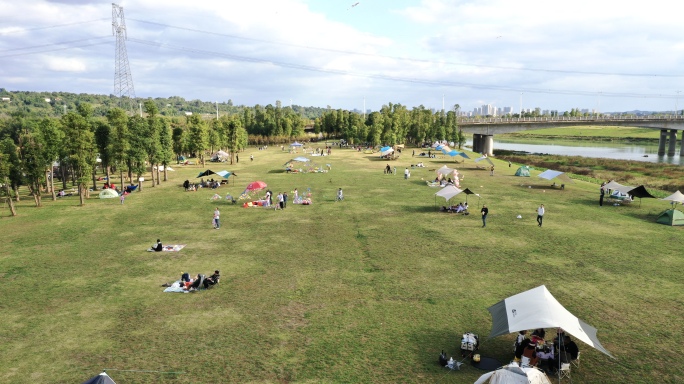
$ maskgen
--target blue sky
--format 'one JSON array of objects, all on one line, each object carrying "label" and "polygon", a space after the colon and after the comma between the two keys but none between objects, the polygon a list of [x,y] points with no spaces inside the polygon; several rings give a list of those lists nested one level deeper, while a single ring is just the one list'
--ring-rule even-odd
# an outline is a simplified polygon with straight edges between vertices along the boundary
[{"label": "blue sky", "polygon": [[[538,0],[489,0],[467,1],[426,0],[372,1],[310,0],[195,1],[167,0],[128,0],[116,3],[124,7],[128,35],[127,50],[137,97],[180,97],[210,101],[232,101],[236,104],[289,104],[350,109],[377,109],[389,102],[438,109],[459,104],[465,112],[483,104],[505,107],[568,110],[577,107],[606,112],[632,110],[671,110],[684,108],[684,99],[678,100],[684,90],[684,24],[680,20],[684,3],[660,0],[647,2],[581,0],[551,3]],[[33,0],[29,2],[0,0],[0,87],[15,90],[111,94],[114,90],[114,39],[111,29],[111,1]]]}]

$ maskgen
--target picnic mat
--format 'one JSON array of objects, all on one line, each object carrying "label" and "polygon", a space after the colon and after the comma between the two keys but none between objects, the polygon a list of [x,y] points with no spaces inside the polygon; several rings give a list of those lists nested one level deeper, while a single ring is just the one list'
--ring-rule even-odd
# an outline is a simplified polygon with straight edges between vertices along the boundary
[{"label": "picnic mat", "polygon": [[189,291],[185,290],[181,287],[181,281],[179,280],[175,282],[171,285],[172,286],[166,288],[163,292],[182,293],[189,293]]},{"label": "picnic mat", "polygon": [[178,244],[174,245],[164,245],[162,251],[165,252],[177,252],[184,248],[187,245],[185,244]]},{"label": "picnic mat", "polygon": [[472,365],[477,368],[482,370],[491,371],[495,370],[502,366],[500,362],[497,360],[493,358],[487,357],[481,357],[480,362],[471,361]]}]

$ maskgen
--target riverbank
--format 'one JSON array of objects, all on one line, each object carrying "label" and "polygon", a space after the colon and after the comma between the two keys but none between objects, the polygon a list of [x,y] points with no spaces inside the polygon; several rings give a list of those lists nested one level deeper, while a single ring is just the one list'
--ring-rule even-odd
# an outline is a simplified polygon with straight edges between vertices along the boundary
[{"label": "riverbank", "polygon": [[526,139],[552,139],[592,141],[635,143],[657,143],[659,139],[659,130],[643,128],[628,127],[582,126],[575,126],[573,127],[550,128],[518,132],[500,135],[498,137],[509,139],[523,138]]},{"label": "riverbank", "polygon": [[678,190],[684,191],[684,167],[671,164],[639,162],[639,161],[609,159],[601,158],[591,158],[579,156],[567,156],[543,154],[528,154],[515,151],[495,150],[494,154],[497,159],[509,161],[517,166],[526,165],[539,169],[551,169],[569,173],[575,178],[599,184],[603,181],[614,180],[622,184],[635,186],[642,185],[646,186],[652,194],[658,197],[664,197]]}]

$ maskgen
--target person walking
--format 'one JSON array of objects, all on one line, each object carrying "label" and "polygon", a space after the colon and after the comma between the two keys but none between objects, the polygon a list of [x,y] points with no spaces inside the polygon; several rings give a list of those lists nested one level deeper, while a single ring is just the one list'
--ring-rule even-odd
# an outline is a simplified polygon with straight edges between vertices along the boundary
[{"label": "person walking", "polygon": [[125,193],[122,192],[120,196],[120,202],[123,206],[125,199]]},{"label": "person walking", "polygon": [[236,163],[239,163],[239,156],[240,155],[236,154]]},{"label": "person walking", "polygon": [[409,172],[408,168],[405,168],[405,172],[404,173],[405,179],[408,179],[409,177]]},{"label": "person walking", "polygon": [[483,228],[486,227],[486,221],[488,213],[488,209],[486,205],[483,205],[481,210],[482,220],[483,225],[482,226]]},{"label": "person walking", "polygon": [[252,155],[250,155],[250,161],[253,161],[254,160],[254,156]]},{"label": "person walking", "polygon": [[288,198],[288,196],[287,192],[283,192],[283,208],[285,208],[287,204]]},{"label": "person walking", "polygon": [[545,209],[543,204],[541,204],[537,210],[537,222],[539,227],[542,227],[543,217],[545,213]]},{"label": "person walking", "polygon": [[213,217],[213,223],[214,229],[219,229],[220,227],[220,212],[218,207],[216,207]]},{"label": "person walking", "polygon": [[343,198],[343,193],[342,188],[339,188],[337,194],[336,201],[342,201],[344,197]]}]

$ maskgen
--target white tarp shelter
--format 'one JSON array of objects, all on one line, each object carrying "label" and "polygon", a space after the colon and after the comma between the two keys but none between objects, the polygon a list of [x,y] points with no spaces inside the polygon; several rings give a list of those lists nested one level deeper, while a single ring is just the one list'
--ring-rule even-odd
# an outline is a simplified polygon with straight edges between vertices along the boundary
[{"label": "white tarp shelter", "polygon": [[445,198],[448,202],[448,200],[464,191],[452,185],[448,185],[435,194],[435,196],[439,196]]},{"label": "white tarp shelter", "polygon": [[381,155],[384,156],[391,154],[394,152],[394,149],[390,148],[387,149],[381,152]]},{"label": "white tarp shelter", "polygon": [[548,180],[551,180],[565,173],[563,172],[552,170],[546,170],[538,175],[538,177]]},{"label": "white tarp shelter", "polygon": [[485,161],[489,163],[489,164],[493,166],[494,165],[492,161],[486,156],[482,156],[474,160],[477,164],[478,163],[481,161]]},{"label": "white tarp shelter", "polygon": [[627,195],[629,191],[633,190],[636,187],[630,186],[625,186],[618,183],[614,181],[610,181],[610,182],[606,184],[603,186],[604,190],[611,190],[615,191],[615,190],[619,191],[622,195]]},{"label": "white tarp shelter", "polygon": [[488,309],[492,317],[492,328],[490,338],[523,330],[560,327],[567,333],[572,335],[583,342],[609,356],[613,357],[601,344],[596,336],[597,330],[576,317],[561,305],[553,296],[544,285],[515,295],[501,301]]},{"label": "white tarp shelter", "polygon": [[484,374],[474,384],[482,384],[487,382],[491,384],[551,384],[550,380],[544,372],[534,367],[520,367],[515,362],[495,370]]},{"label": "white tarp shelter", "polygon": [[437,174],[441,174],[445,176],[451,175],[455,170],[455,169],[450,168],[445,165],[444,166],[436,170]]}]

